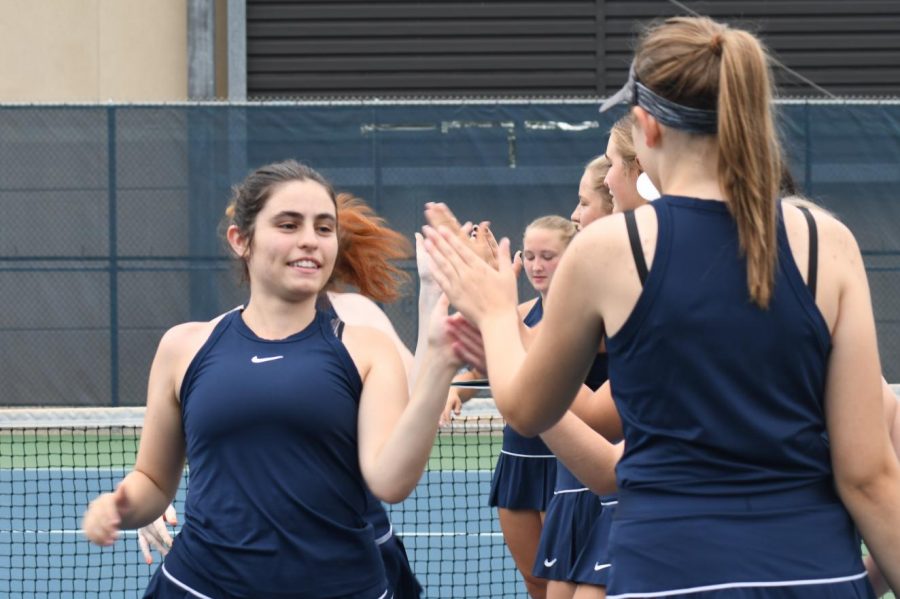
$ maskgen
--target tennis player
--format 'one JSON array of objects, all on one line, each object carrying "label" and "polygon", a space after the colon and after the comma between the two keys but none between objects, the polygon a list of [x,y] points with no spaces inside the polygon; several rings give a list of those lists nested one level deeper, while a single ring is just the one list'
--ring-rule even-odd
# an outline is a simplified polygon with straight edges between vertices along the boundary
[{"label": "tennis player", "polygon": [[448,233],[426,228],[427,247],[437,266],[437,279],[457,308],[482,331],[494,399],[510,423],[524,434],[540,433],[564,414],[605,330],[610,357],[610,377],[627,442],[617,469],[620,499],[611,534],[612,566],[607,590],[609,599],[664,596],[718,599],[874,597],[861,562],[856,525],[892,587],[900,581],[900,467],[890,447],[884,415],[874,322],[863,262],[852,234],[837,221],[817,215],[819,270],[815,297],[808,288],[809,226],[799,209],[778,201],[781,160],[772,112],[770,77],[763,45],[752,35],[705,18],[674,17],[644,32],[626,87],[606,105],[628,100],[635,120],[634,139],[640,164],[664,197],[627,215],[606,218],[578,236],[560,266],[543,328],[526,354],[513,346],[516,300],[506,239],[500,245],[500,272],[485,269]]},{"label": "tennis player", "polygon": [[[229,211],[228,243],[242,262],[251,288],[247,308],[230,313],[216,323],[189,323],[172,328],[163,338],[151,371],[145,423],[135,469],[112,491],[93,500],[82,523],[89,540],[104,546],[115,541],[119,529],[140,527],[160,516],[175,494],[186,454],[191,464],[191,485],[186,502],[186,523],[148,589],[148,597],[204,596],[285,597],[386,597],[390,594],[371,525],[363,521],[367,486],[378,499],[397,503],[412,491],[426,464],[451,377],[460,365],[447,342],[440,302],[429,327],[428,348],[411,399],[401,363],[389,338],[376,330],[347,326],[339,340],[326,313],[316,310],[316,299],[329,282],[338,260],[352,258],[353,247],[339,248],[335,195],[326,179],[305,165],[289,161],[261,167],[236,188]],[[385,274],[358,270],[365,279]]]},{"label": "tennis player", "polygon": [[[557,472],[552,499],[547,510],[536,558],[532,564],[532,574],[548,579],[547,596],[551,599],[571,599],[576,589],[575,570],[578,557],[589,540],[592,531],[603,510],[604,498],[594,493],[568,469],[563,461],[557,459]],[[571,217],[576,230],[580,230],[612,212],[613,204],[612,197],[605,183],[610,167],[609,160],[604,156],[598,156],[587,163],[579,184],[579,202]],[[607,363],[605,350],[596,355],[585,380],[585,391],[594,391],[607,379]],[[544,301],[539,304],[542,317]]]}]

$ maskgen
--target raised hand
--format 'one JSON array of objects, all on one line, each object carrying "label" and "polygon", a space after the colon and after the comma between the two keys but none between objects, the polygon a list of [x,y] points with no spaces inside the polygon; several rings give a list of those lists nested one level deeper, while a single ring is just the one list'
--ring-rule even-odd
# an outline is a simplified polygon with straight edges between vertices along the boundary
[{"label": "raised hand", "polygon": [[[478,326],[485,315],[496,310],[514,310],[517,300],[516,282],[511,265],[508,239],[503,239],[497,247],[498,271],[486,264],[474,250],[470,242],[460,239],[456,233],[439,224],[437,228],[429,225],[423,229],[426,240],[425,246],[435,265],[434,277],[449,298],[450,302],[472,322]],[[430,224],[444,222],[449,209],[442,204],[432,204],[426,207],[426,218]]]},{"label": "raised hand", "polygon": [[122,518],[122,514],[128,511],[130,504],[123,485],[119,485],[115,492],[102,494],[92,501],[84,515],[82,523],[82,528],[85,535],[91,542],[101,546],[110,546],[118,539]]},{"label": "raised hand", "polygon": [[486,356],[482,337],[479,330],[460,314],[455,314],[447,319],[447,332],[452,341],[453,351],[460,360],[467,364],[474,370],[481,373],[487,372]]}]

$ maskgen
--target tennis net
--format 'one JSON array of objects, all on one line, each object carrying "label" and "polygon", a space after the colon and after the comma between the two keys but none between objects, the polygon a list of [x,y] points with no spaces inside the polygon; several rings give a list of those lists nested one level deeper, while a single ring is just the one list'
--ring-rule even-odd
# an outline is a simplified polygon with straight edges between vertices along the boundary
[{"label": "tennis net", "polygon": [[[139,598],[160,560],[149,566],[143,562],[134,531],[124,531],[114,547],[100,548],[89,543],[80,531],[80,519],[90,500],[101,492],[112,490],[134,463],[143,417],[143,408],[114,408],[106,409],[0,409],[0,596],[16,598]],[[428,597],[522,597],[525,593],[506,550],[493,509],[486,507],[491,473],[501,442],[502,419],[489,405],[474,399],[461,416],[439,433],[427,470],[413,494],[406,501],[388,508],[395,531],[405,543],[412,565]],[[180,518],[189,478],[187,470],[175,502]]]}]

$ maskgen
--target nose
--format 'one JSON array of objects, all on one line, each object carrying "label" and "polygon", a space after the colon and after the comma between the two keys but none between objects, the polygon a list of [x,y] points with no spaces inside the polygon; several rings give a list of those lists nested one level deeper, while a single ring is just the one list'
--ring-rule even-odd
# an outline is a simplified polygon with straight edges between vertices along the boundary
[{"label": "nose", "polygon": [[306,223],[301,227],[297,242],[299,247],[309,248],[312,247],[317,247],[318,243],[318,237],[315,230],[314,224],[310,223]]},{"label": "nose", "polygon": [[580,203],[573,211],[570,216],[570,220],[576,223],[580,224],[580,220],[579,215],[581,208]]}]

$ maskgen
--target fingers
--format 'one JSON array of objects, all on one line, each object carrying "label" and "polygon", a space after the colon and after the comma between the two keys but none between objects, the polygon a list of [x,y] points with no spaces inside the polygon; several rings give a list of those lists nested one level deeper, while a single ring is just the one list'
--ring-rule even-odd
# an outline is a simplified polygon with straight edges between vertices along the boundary
[{"label": "fingers", "polygon": [[498,267],[498,252],[499,248],[495,237],[490,227],[490,221],[484,221],[484,224],[482,236],[483,243],[486,250],[486,261],[490,266],[496,270]]},{"label": "fingers", "polygon": [[468,235],[468,231],[464,231],[458,220],[446,204],[430,202],[426,203],[425,214],[426,220],[430,226],[437,230],[442,226],[447,228],[460,238],[465,239]]},{"label": "fingers", "polygon": [[[512,265],[512,269],[513,273],[517,279],[521,273],[524,267],[524,264],[521,251],[517,251],[513,258]],[[499,253],[499,247],[498,250]]]},{"label": "fingers", "polygon": [[498,264],[504,266],[497,269],[500,270],[511,269],[512,260],[510,252],[510,239],[505,237],[498,243],[497,252]]},{"label": "fingers", "polygon": [[145,562],[147,565],[151,565],[153,563],[153,559],[147,539],[144,536],[143,529],[138,530],[138,544]]},{"label": "fingers", "polygon": [[482,337],[479,331],[464,319],[457,318],[448,321],[448,332],[453,340],[452,348],[459,359],[463,360],[475,369],[482,372],[487,372],[486,359]]},{"label": "fingers", "polygon": [[449,424],[452,418],[452,414],[455,410],[455,405],[458,398],[452,389],[448,395],[448,399],[439,421],[439,426],[443,427]]},{"label": "fingers", "polygon": [[163,520],[168,524],[174,526],[178,525],[177,513],[174,504],[170,504],[163,514]]},{"label": "fingers", "polygon": [[154,548],[164,556],[168,553],[172,545],[173,540],[162,518],[155,521],[150,525],[147,528],[151,529],[152,533],[151,539],[153,543]]}]

